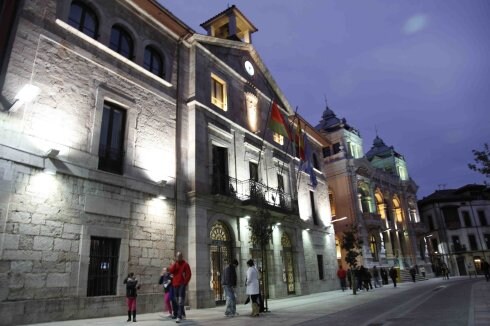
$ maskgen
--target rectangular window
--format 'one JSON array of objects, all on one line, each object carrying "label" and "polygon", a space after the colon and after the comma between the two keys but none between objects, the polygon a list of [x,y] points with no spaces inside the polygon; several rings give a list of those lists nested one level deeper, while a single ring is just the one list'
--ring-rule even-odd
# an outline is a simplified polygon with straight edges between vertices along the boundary
[{"label": "rectangular window", "polygon": [[90,252],[90,257],[88,270],[87,296],[97,296],[116,295],[118,270],[118,263],[120,243],[120,239],[97,237],[91,237]]},{"label": "rectangular window", "polygon": [[468,211],[462,211],[463,219],[465,227],[471,227],[472,225],[470,215]]},{"label": "rectangular window", "polygon": [[284,143],[284,139],[283,135],[277,134],[279,133],[274,132],[273,134],[273,138],[274,142],[279,143],[277,144],[283,145]]},{"label": "rectangular window", "polygon": [[317,259],[319,275],[319,279],[322,280],[324,279],[324,274],[323,259],[323,255],[317,255]]},{"label": "rectangular window", "polygon": [[227,94],[226,83],[220,78],[213,74],[211,74],[211,103],[222,109],[227,112]]},{"label": "rectangular window", "polygon": [[477,212],[479,219],[481,227],[482,226],[486,226],[488,225],[487,220],[485,215],[485,211],[482,210],[478,210]]},{"label": "rectangular window", "polygon": [[212,194],[218,194],[227,195],[233,192],[232,187],[234,186],[230,182],[228,174],[228,152],[227,148],[212,145],[212,174],[213,172],[212,181]]},{"label": "rectangular window", "polygon": [[433,220],[432,215],[428,215],[427,218],[429,226],[429,230],[432,231],[436,228],[434,228],[434,224]]},{"label": "rectangular window", "polygon": [[438,247],[438,243],[437,239],[432,238],[431,240],[432,250],[437,253],[439,249]]},{"label": "rectangular window", "polygon": [[335,143],[333,146],[333,153],[336,154],[340,152],[340,143]]},{"label": "rectangular window", "polygon": [[475,235],[470,234],[469,236],[468,234],[468,239],[470,247],[471,250],[474,251],[478,250],[477,242],[476,239]]},{"label": "rectangular window", "polygon": [[332,156],[331,155],[331,148],[329,147],[324,147],[322,150],[324,159],[326,157]]},{"label": "rectangular window", "polygon": [[454,229],[461,228],[461,225],[459,216],[458,211],[458,207],[456,206],[444,206],[446,207],[442,207],[443,214],[445,223],[447,228],[450,229]]},{"label": "rectangular window", "polygon": [[484,234],[484,239],[486,246],[487,250],[490,250],[490,234]]},{"label": "rectangular window", "polygon": [[126,120],[126,111],[110,103],[104,103],[102,122],[100,135],[99,150],[99,162],[98,169],[112,173],[123,174],[124,147],[125,126]]},{"label": "rectangular window", "polygon": [[318,220],[318,218],[315,205],[314,192],[312,191],[310,191],[310,198],[311,210],[311,214],[313,221],[314,225],[319,225]]}]

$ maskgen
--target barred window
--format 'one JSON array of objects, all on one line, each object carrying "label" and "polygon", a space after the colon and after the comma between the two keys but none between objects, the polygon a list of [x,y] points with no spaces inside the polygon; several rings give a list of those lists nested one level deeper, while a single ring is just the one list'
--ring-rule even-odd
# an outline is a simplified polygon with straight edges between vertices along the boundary
[{"label": "barred window", "polygon": [[120,239],[97,237],[91,237],[89,267],[87,289],[87,296],[95,296],[116,295],[118,270],[118,263],[120,243]]}]

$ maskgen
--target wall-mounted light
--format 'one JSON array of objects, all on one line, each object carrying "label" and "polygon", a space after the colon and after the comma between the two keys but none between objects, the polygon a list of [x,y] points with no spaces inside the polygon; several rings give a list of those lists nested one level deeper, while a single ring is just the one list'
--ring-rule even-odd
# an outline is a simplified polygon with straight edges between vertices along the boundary
[{"label": "wall-mounted light", "polygon": [[305,231],[310,231],[310,228],[306,228]]},{"label": "wall-mounted light", "polygon": [[159,194],[157,198],[159,199],[164,200],[167,198],[167,197],[162,194],[160,194],[160,196]]},{"label": "wall-mounted light", "polygon": [[431,234],[426,236],[424,237],[427,238],[434,236]]},{"label": "wall-mounted light", "polygon": [[26,84],[17,94],[14,99],[13,103],[8,110],[9,112],[13,112],[17,111],[19,107],[25,103],[28,103],[32,101],[37,97],[40,92],[40,88],[31,84]]},{"label": "wall-mounted light", "polygon": [[248,215],[244,216],[245,219],[250,220],[251,217]]},{"label": "wall-mounted light", "polygon": [[281,222],[278,222],[274,225],[276,226],[280,226],[281,224]]},{"label": "wall-mounted light", "polygon": [[387,228],[389,229],[382,230],[382,232],[386,232],[391,231],[391,228]]},{"label": "wall-mounted light", "polygon": [[343,216],[345,217],[338,218],[331,221],[331,223],[333,223],[344,220],[348,218],[347,216]]},{"label": "wall-mounted light", "polygon": [[60,152],[60,150],[56,149],[52,149],[54,148],[50,149],[46,152],[44,156],[45,158],[49,158],[53,159],[57,157]]}]

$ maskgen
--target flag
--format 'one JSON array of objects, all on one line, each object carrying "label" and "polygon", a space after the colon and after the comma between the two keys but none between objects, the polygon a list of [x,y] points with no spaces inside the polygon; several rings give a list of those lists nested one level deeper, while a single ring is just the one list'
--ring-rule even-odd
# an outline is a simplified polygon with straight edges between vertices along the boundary
[{"label": "flag", "polygon": [[289,139],[291,139],[288,129],[286,126],[283,116],[280,111],[275,101],[272,101],[271,113],[269,121],[269,128],[273,131]]},{"label": "flag", "polygon": [[301,161],[305,161],[304,140],[301,127],[301,123],[298,117],[296,133],[294,139],[294,144],[296,149],[296,153],[297,157],[299,157]]},{"label": "flag", "polygon": [[306,158],[305,162],[302,163],[302,170],[309,174],[310,178],[310,184],[315,188],[318,184],[312,162],[312,155],[309,143],[307,137],[306,132],[304,135],[304,153]]}]

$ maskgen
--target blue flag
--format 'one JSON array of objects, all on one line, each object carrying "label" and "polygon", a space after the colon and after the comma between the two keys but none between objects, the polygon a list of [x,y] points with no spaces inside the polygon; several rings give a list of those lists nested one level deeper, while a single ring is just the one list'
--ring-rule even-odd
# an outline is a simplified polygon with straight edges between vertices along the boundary
[{"label": "blue flag", "polygon": [[306,161],[302,163],[301,170],[302,170],[309,174],[310,178],[310,182],[314,189],[318,184],[312,162],[312,155],[310,146],[307,137],[306,132],[304,135],[305,160]]}]

